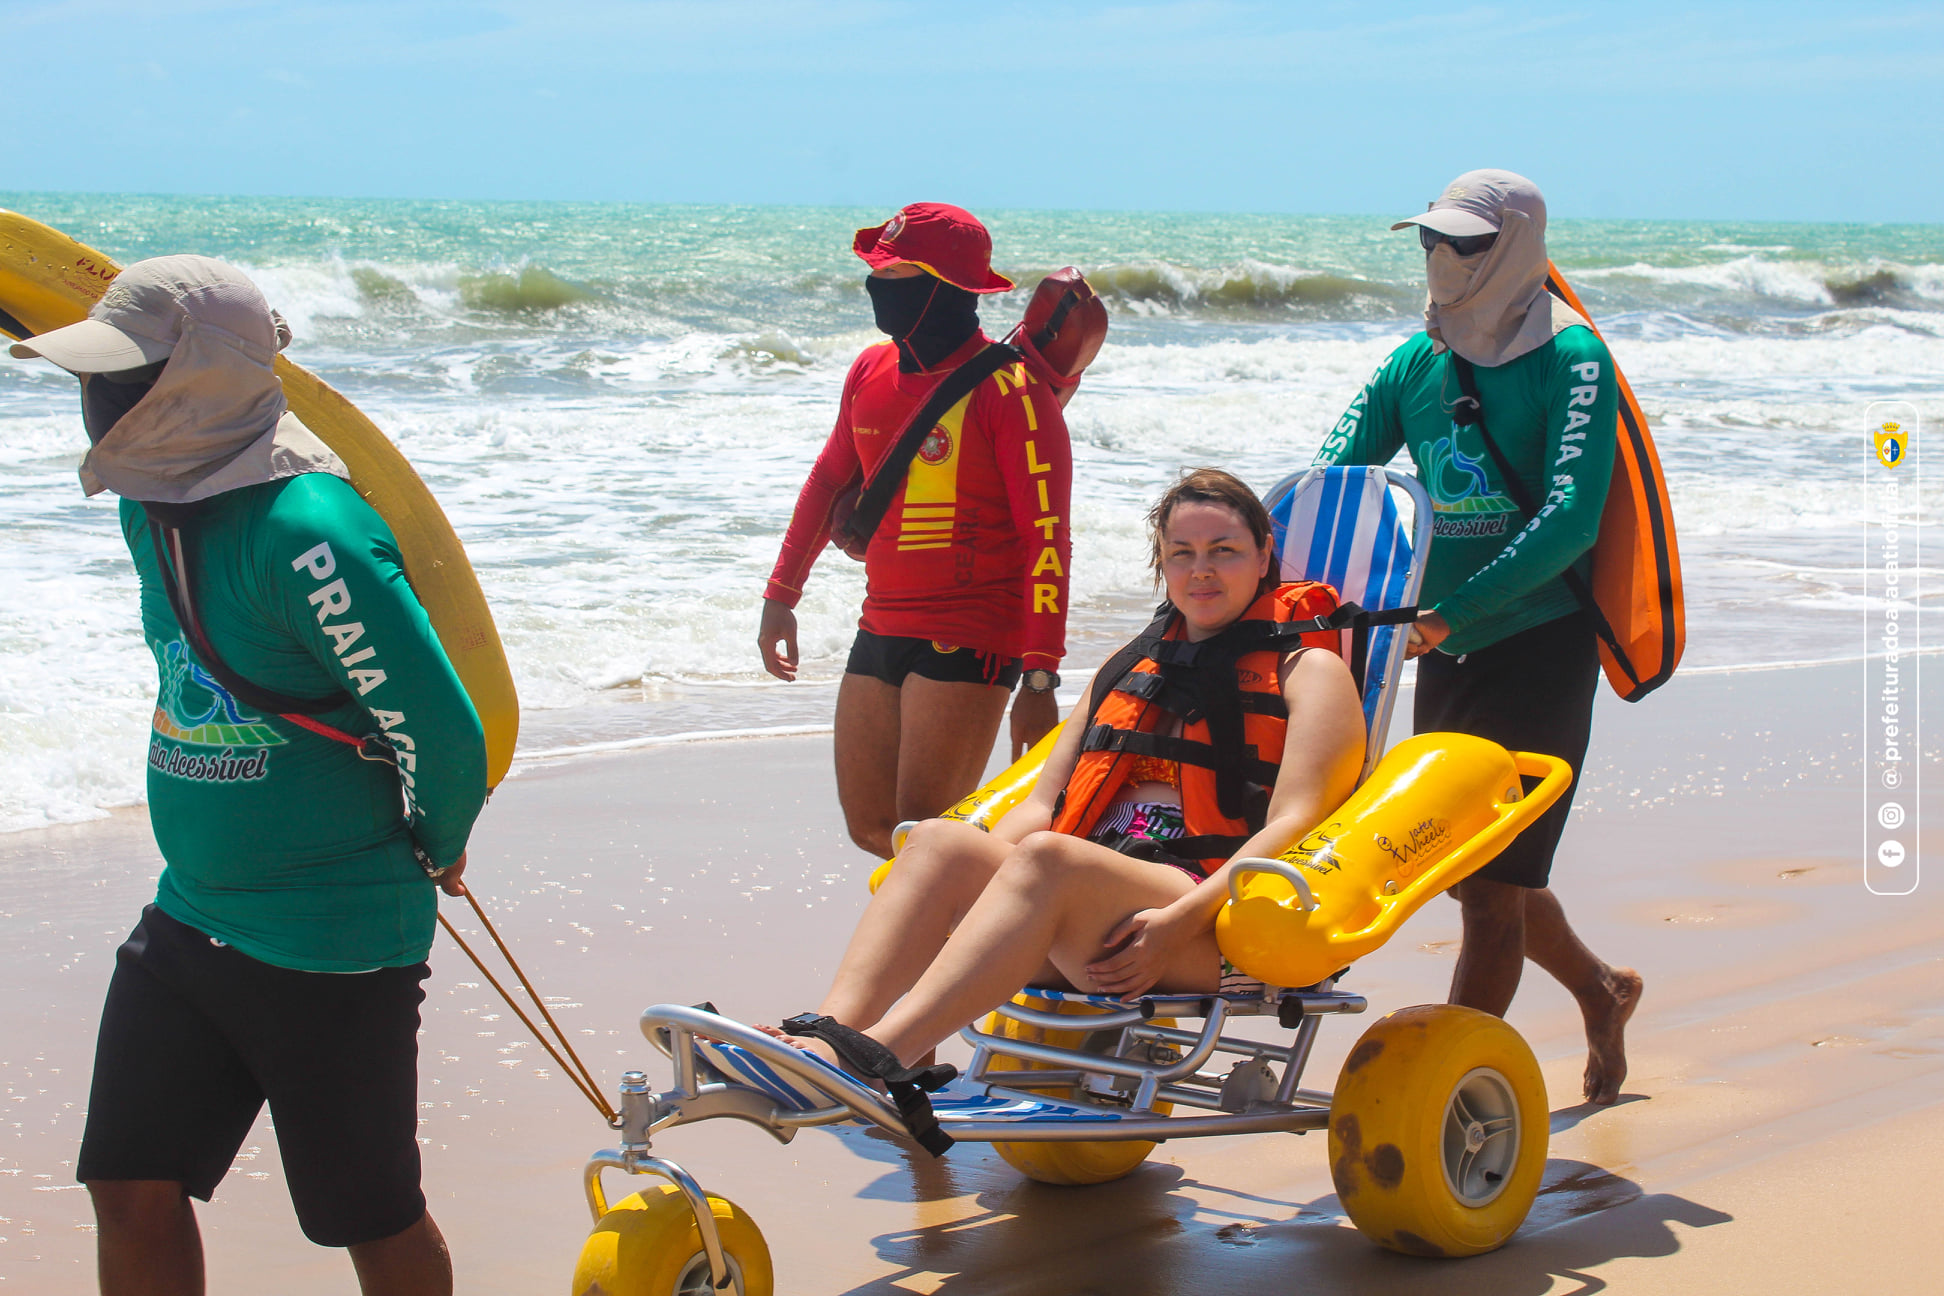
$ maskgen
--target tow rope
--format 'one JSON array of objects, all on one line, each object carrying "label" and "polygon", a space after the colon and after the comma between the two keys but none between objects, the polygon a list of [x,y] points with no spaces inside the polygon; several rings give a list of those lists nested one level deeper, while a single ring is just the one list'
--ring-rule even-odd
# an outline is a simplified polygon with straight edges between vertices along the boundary
[{"label": "tow rope", "polygon": [[537,1025],[442,912],[437,915],[439,923],[539,1043],[612,1128],[619,1128],[619,1114],[606,1099],[599,1083],[579,1056],[471,890],[462,883],[461,892],[552,1034],[552,1039]]}]

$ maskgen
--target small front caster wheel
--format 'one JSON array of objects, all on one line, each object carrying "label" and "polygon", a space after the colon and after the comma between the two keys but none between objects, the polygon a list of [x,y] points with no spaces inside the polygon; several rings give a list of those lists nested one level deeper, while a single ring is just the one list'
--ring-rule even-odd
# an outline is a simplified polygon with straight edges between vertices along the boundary
[{"label": "small front caster wheel", "polygon": [[[584,1245],[573,1279],[573,1296],[729,1296],[712,1286],[708,1261],[693,1212],[684,1194],[671,1183],[627,1197],[602,1216]],[[730,1271],[734,1296],[773,1296],[773,1274],[768,1247],[759,1230],[740,1209],[728,1200],[711,1195],[707,1198]]]}]

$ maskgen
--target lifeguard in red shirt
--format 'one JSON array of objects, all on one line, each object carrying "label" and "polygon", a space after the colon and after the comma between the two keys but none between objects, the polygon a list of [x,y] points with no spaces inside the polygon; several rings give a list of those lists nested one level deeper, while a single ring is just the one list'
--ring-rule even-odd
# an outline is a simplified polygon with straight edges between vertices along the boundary
[{"label": "lifeguard in red shirt", "polygon": [[[1016,753],[1053,728],[1068,601],[1070,450],[1059,399],[1045,372],[1024,361],[1001,367],[937,420],[922,444],[866,550],[867,594],[836,705],[835,750],[839,794],[852,840],[880,857],[890,857],[892,828],[901,820],[933,817],[977,785],[1015,682],[1022,687],[1012,712],[1011,743]],[[794,607],[831,530],[831,509],[841,494],[871,479],[903,429],[945,377],[990,345],[977,317],[978,295],[1010,290],[1014,284],[990,268],[991,236],[972,214],[947,204],[921,203],[906,207],[885,224],[857,231],[853,249],[872,268],[867,283],[877,327],[892,339],[864,350],[848,373],[835,426],[801,492],[765,595],[759,640],[766,670],[782,680],[795,679],[798,663]]]}]

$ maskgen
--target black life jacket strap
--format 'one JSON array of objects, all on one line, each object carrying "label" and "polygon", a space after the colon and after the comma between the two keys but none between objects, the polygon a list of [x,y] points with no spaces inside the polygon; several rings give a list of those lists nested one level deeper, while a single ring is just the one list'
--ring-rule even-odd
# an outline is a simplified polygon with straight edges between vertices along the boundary
[{"label": "black life jacket strap", "polygon": [[[1152,703],[1190,723],[1201,720],[1205,704],[1200,691],[1156,673],[1129,669],[1112,686],[1112,690]],[[1243,712],[1287,719],[1287,702],[1277,693],[1240,690],[1238,704]]]},{"label": "black life jacket strap", "polygon": [[1236,854],[1249,840],[1248,836],[1211,834],[1185,836],[1164,841],[1133,834],[1119,834],[1109,838],[1094,839],[1125,856],[1192,868],[1206,875],[1205,862],[1212,860],[1225,860]]},{"label": "black life jacket strap", "polygon": [[[1118,729],[1106,724],[1095,724],[1088,729],[1082,740],[1082,750],[1143,755],[1211,770],[1217,773],[1234,772],[1260,787],[1273,787],[1279,771],[1279,765],[1237,754],[1225,759],[1223,749],[1214,744],[1132,730]],[[1239,812],[1229,817],[1244,817]]]},{"label": "black life jacket strap", "polygon": [[820,1039],[831,1045],[846,1069],[859,1076],[883,1080],[910,1136],[934,1157],[941,1156],[956,1142],[941,1129],[927,1096],[957,1077],[957,1067],[946,1063],[907,1069],[885,1045],[827,1016],[805,1013],[781,1022],[781,1028],[790,1034]]},{"label": "black life jacket strap", "polygon": [[1265,650],[1293,651],[1307,635],[1345,630],[1364,631],[1376,626],[1414,623],[1418,610],[1416,605],[1372,612],[1354,603],[1344,603],[1329,614],[1299,621],[1244,621],[1235,623],[1214,637],[1198,642],[1165,639],[1165,625],[1158,634],[1152,626],[1130,645],[1142,649],[1142,655],[1163,665],[1195,666],[1203,664],[1209,656]]},{"label": "black life jacket strap", "polygon": [[356,748],[362,758],[397,765],[397,751],[381,733],[358,737],[311,718],[352,702],[351,694],[341,689],[322,698],[297,698],[253,684],[230,668],[211,644],[201,622],[188,569],[184,533],[197,516],[193,505],[173,505],[143,501],[152,545],[166,595],[178,623],[207,672],[234,698],[258,711],[267,712],[318,735]]},{"label": "black life jacket strap", "polygon": [[1182,837],[1166,843],[1171,852],[1199,860],[1216,859],[1226,860],[1236,854],[1250,839],[1245,835],[1202,834]]}]

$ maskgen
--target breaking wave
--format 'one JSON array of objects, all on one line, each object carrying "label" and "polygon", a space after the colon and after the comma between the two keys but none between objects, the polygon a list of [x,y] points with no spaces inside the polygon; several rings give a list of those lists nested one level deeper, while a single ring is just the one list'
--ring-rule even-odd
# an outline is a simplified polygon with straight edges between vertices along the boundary
[{"label": "breaking wave", "polygon": [[1110,304],[1138,313],[1204,313],[1222,316],[1282,316],[1307,319],[1380,318],[1414,311],[1422,291],[1411,286],[1250,261],[1207,269],[1160,261],[1104,265],[1087,271],[1089,281]]},{"label": "breaking wave", "polygon": [[508,312],[548,311],[571,305],[598,300],[597,294],[561,278],[543,267],[529,266],[512,273],[493,272],[459,276],[458,287],[461,300],[471,308]]},{"label": "breaking wave", "polygon": [[1934,311],[1944,308],[1944,265],[1894,263],[1877,260],[1849,263],[1804,259],[1774,259],[1758,253],[1711,263],[1671,266],[1637,262],[1625,266],[1566,270],[1573,281],[1597,283],[1623,307],[1660,306],[1677,301],[1725,306],[1750,300],[1794,308],[1839,307],[1886,307]]}]

